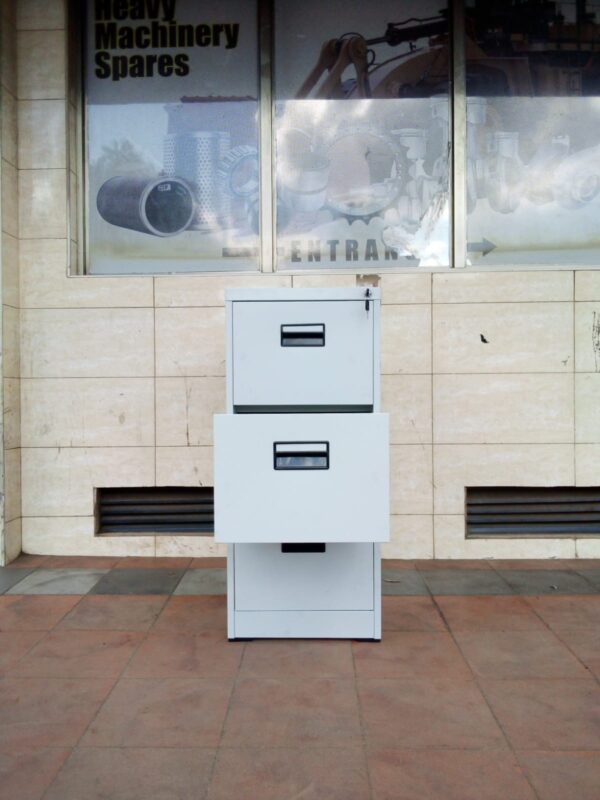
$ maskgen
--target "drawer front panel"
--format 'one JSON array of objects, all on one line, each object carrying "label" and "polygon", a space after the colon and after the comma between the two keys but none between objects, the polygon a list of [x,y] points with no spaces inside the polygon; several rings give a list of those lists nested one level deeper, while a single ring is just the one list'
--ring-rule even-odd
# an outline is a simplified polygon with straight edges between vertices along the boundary
[{"label": "drawer front panel", "polygon": [[273,544],[235,545],[235,608],[239,611],[270,611],[367,610],[373,609],[374,597],[373,573],[374,545],[363,544],[328,544],[323,553],[282,553],[281,546]]},{"label": "drawer front panel", "polygon": [[368,411],[373,405],[373,364],[374,304],[367,313],[364,300],[349,301],[251,302],[234,302],[232,315],[233,357],[233,404],[239,410],[248,409],[305,406],[361,407]]},{"label": "drawer front panel", "polygon": [[215,415],[215,539],[220,542],[241,543],[276,542],[381,542],[389,540],[389,455],[387,414],[307,414]]}]

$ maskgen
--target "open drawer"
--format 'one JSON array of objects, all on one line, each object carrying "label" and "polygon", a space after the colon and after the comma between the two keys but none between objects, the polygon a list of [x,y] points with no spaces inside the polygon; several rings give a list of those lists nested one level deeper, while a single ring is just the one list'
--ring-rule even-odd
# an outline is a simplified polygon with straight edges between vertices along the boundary
[{"label": "open drawer", "polygon": [[343,414],[324,414],[216,415],[214,432],[215,456],[215,541],[233,543],[382,542],[389,540],[389,443],[387,414]]}]

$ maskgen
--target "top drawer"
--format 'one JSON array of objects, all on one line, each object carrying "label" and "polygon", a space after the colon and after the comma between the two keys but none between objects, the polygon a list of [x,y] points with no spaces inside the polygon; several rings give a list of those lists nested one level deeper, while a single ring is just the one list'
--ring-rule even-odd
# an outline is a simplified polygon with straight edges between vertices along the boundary
[{"label": "top drawer", "polygon": [[374,381],[374,302],[367,311],[364,300],[287,301],[249,301],[232,303],[232,378],[234,411],[262,410],[268,408],[307,409],[350,409],[368,411],[373,409]]}]

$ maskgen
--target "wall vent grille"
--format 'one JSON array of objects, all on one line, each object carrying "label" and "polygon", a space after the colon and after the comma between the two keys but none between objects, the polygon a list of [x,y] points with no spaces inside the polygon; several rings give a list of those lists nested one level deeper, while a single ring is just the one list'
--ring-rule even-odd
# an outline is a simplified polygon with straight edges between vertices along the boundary
[{"label": "wall vent grille", "polygon": [[97,490],[98,534],[169,533],[210,534],[214,532],[214,510],[213,487],[159,487],[125,488],[101,488]]},{"label": "wall vent grille", "polygon": [[531,487],[477,487],[466,489],[466,517],[468,537],[510,536],[515,537],[540,537],[590,535],[600,535],[600,487],[553,487],[549,488]]}]

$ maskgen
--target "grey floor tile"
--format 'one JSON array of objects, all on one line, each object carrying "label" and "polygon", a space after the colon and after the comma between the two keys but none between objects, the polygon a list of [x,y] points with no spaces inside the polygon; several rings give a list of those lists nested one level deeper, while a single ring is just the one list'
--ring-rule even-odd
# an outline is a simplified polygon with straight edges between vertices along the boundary
[{"label": "grey floor tile", "polygon": [[32,572],[33,568],[23,569],[14,569],[0,568],[0,594],[5,592]]},{"label": "grey floor tile", "polygon": [[594,587],[596,591],[600,591],[600,569],[590,569],[580,568],[575,571]]},{"label": "grey floor tile", "polygon": [[76,569],[47,569],[41,568],[32,572],[10,588],[6,594],[49,594],[66,595],[87,594],[92,587],[104,576],[107,570]]},{"label": "grey floor tile", "polygon": [[226,570],[214,568],[196,568],[187,571],[174,591],[174,595],[222,595],[226,594],[227,585]]},{"label": "grey floor tile", "polygon": [[501,570],[497,572],[509,583],[515,594],[526,595],[551,594],[591,594],[597,590],[579,574],[565,570]]},{"label": "grey floor tile", "polygon": [[428,595],[429,591],[422,577],[416,570],[406,569],[399,570],[382,570],[382,595]]},{"label": "grey floor tile", "polygon": [[512,595],[512,590],[499,574],[489,569],[455,569],[447,570],[437,569],[435,570],[424,570],[420,573],[423,577],[431,593],[435,595]]},{"label": "grey floor tile", "polygon": [[174,569],[136,569],[118,568],[107,572],[94,587],[91,594],[104,594],[129,595],[133,594],[148,595],[167,595],[172,593],[181,579],[185,571]]}]

